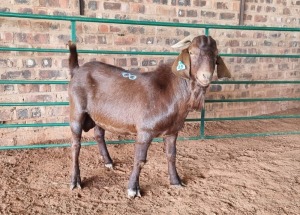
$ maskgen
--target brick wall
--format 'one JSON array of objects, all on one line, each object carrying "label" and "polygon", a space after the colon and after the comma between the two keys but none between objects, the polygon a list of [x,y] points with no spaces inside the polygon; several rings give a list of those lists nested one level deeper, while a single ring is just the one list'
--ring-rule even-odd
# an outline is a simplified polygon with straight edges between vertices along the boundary
[{"label": "brick wall", "polygon": [[[205,23],[237,25],[239,21],[239,0],[149,0],[115,1],[85,0],[85,16],[103,18],[125,19],[191,23]],[[190,34],[204,34],[202,29],[122,25],[99,23],[77,23],[77,43],[79,49],[125,50],[152,51],[173,51],[170,46]],[[70,22],[22,19],[0,17],[0,46],[21,47],[66,48],[65,44],[70,38]],[[270,32],[252,31],[210,30],[210,34],[216,39],[221,53],[254,53],[295,54],[300,53],[300,32]],[[69,80],[67,54],[47,53],[2,52],[0,56],[0,79],[21,80]],[[228,57],[225,60],[233,75],[235,80],[300,80],[300,59],[253,58],[247,57],[242,58]],[[300,0],[246,0],[245,7],[245,25],[299,27],[300,21]],[[211,99],[226,98],[284,97],[295,97],[300,95],[300,87],[295,85],[213,85],[207,97]],[[67,85],[0,85],[0,102],[20,102],[67,101]],[[9,0],[1,3],[0,11],[40,14],[79,16],[78,0]],[[0,114],[0,123],[68,122],[68,107],[1,107]],[[262,102],[258,103],[229,103],[207,104],[207,117],[246,116],[266,114],[282,110],[299,107],[299,102]],[[22,128],[18,129],[1,129],[0,134],[1,138],[0,145],[24,144],[46,142],[58,142],[63,139],[68,139],[70,134],[69,128]],[[136,56],[79,54],[80,64],[95,59],[133,70],[150,71],[159,64],[171,60],[175,57],[149,56]]]}]

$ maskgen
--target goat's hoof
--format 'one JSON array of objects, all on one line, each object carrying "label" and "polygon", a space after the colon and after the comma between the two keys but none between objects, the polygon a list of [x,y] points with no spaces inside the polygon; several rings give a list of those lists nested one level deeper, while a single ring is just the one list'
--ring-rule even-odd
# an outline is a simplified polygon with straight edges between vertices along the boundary
[{"label": "goat's hoof", "polygon": [[73,184],[73,182],[70,186],[71,191],[72,190],[76,189],[74,188],[82,189],[81,184],[77,183],[78,184]]},{"label": "goat's hoof", "polygon": [[179,184],[177,185],[170,185],[174,188],[179,189],[186,187],[186,185],[184,184]]},{"label": "goat's hoof", "polygon": [[181,187],[185,187],[188,186],[184,183],[182,182],[180,183]]},{"label": "goat's hoof", "polygon": [[109,169],[113,169],[111,170],[115,169],[113,168],[113,164],[111,163],[107,163],[109,164],[105,164],[105,167]]},{"label": "goat's hoof", "polygon": [[183,182],[179,182],[181,183],[171,184],[172,187],[177,188],[181,188],[186,187],[186,183],[185,185]]},{"label": "goat's hoof", "polygon": [[141,197],[140,190],[138,189],[128,189],[128,198],[132,199],[136,197]]},{"label": "goat's hoof", "polygon": [[82,189],[80,176],[77,180],[71,182],[70,189],[72,190],[76,188],[81,189]]}]

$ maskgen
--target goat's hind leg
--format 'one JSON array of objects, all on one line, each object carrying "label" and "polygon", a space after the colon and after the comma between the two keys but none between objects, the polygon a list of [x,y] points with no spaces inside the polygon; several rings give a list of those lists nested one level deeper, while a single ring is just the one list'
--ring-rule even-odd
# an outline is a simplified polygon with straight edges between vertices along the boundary
[{"label": "goat's hind leg", "polygon": [[112,169],[113,167],[113,162],[110,156],[106,146],[105,139],[105,130],[102,128],[96,125],[94,129],[95,138],[98,145],[99,151],[101,155],[102,156],[104,161],[105,167]]},{"label": "goat's hind leg", "polygon": [[75,187],[81,188],[81,181],[79,163],[79,157],[81,145],[82,127],[82,122],[84,119],[84,114],[77,114],[79,115],[74,114],[75,118],[71,117],[70,121],[70,125],[72,134],[72,147],[71,145],[72,153],[72,161],[71,185],[70,187],[72,191]]}]

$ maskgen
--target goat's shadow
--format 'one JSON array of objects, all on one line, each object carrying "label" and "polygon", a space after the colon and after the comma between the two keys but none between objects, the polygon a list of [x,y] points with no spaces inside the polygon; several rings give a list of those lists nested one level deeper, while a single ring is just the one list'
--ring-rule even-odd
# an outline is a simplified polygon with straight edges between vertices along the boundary
[{"label": "goat's shadow", "polygon": [[101,176],[94,175],[94,176],[85,177],[83,181],[82,179],[81,185],[82,189],[87,188],[97,187],[97,184],[99,184],[98,182],[102,181],[101,180]]}]

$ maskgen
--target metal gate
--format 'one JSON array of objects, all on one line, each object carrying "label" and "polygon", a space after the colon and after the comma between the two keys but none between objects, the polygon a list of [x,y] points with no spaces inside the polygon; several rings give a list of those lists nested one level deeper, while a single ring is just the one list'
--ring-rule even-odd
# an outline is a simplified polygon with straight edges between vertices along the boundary
[{"label": "metal gate", "polygon": [[[247,26],[218,25],[206,24],[197,24],[179,23],[146,21],[106,19],[82,17],[41,15],[14,13],[0,12],[0,17],[8,17],[24,19],[39,19],[46,20],[67,21],[71,21],[71,28],[70,37],[72,41],[76,41],[76,22],[87,22],[104,23],[128,25],[162,26],[167,27],[194,28],[204,29],[205,34],[209,35],[209,29],[245,30],[268,31],[300,32],[300,28],[269,27]],[[276,119],[291,118],[300,118],[300,115],[285,115],[237,117],[205,118],[205,107],[201,112],[201,118],[186,119],[186,121],[200,122],[200,130],[199,135],[191,137],[179,137],[178,140],[193,140],[208,139],[227,138],[250,137],[263,136],[300,134],[300,131],[276,132],[239,134],[219,135],[205,135],[205,122],[211,121],[244,120]],[[78,53],[106,54],[149,55],[177,56],[178,52],[164,52],[124,51],[98,50],[78,50]],[[284,98],[259,98],[237,99],[220,99],[216,100],[208,99],[204,103],[221,103],[225,102],[229,103],[236,102],[261,102],[300,101],[300,97],[292,98]],[[218,55],[225,57],[250,57],[273,58],[300,58],[299,54],[288,55],[266,54],[229,54],[221,53]],[[1,107],[32,106],[65,106],[69,103],[67,102],[41,102],[5,103],[0,103]],[[37,81],[33,80],[0,80],[0,84],[48,84],[67,85],[69,81],[55,81],[41,80]],[[300,80],[292,81],[232,81],[212,82],[212,84],[274,84],[300,84]],[[0,51],[39,52],[69,53],[70,52],[66,49],[24,48],[0,47]],[[34,123],[30,124],[0,124],[0,128],[48,127],[68,126],[68,123]],[[31,145],[9,146],[0,146],[0,150],[17,149],[49,148],[56,147],[68,147],[71,145],[66,143],[64,144],[43,144]],[[134,140],[121,140],[119,141],[107,141],[107,144],[134,143]],[[95,145],[95,142],[86,142],[81,145]],[[153,142],[161,142],[162,138],[155,138]]]}]

